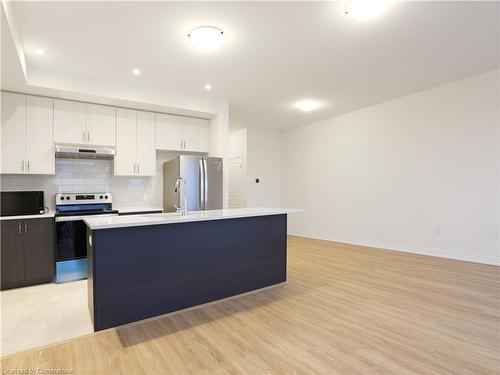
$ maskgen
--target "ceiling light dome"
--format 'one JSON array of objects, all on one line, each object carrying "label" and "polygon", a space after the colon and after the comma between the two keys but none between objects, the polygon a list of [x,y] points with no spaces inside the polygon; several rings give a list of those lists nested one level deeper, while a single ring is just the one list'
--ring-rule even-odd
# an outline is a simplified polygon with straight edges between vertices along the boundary
[{"label": "ceiling light dome", "polygon": [[345,14],[355,19],[362,20],[367,20],[375,18],[383,13],[393,4],[394,0],[350,0],[347,4],[345,10],[344,9]]},{"label": "ceiling light dome", "polygon": [[294,105],[295,108],[299,109],[304,112],[310,112],[319,108],[322,106],[322,103],[316,100],[305,99],[297,102]]},{"label": "ceiling light dome", "polygon": [[222,46],[223,42],[223,32],[221,29],[211,26],[202,26],[194,29],[187,35],[190,43],[192,47],[199,51],[204,52],[211,52],[217,50]]}]

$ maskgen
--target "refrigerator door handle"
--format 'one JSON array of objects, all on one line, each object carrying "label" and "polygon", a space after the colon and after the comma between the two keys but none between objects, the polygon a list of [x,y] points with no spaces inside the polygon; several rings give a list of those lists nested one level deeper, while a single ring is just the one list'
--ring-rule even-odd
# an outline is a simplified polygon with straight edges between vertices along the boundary
[{"label": "refrigerator door handle", "polygon": [[203,210],[206,210],[206,206],[208,198],[208,182],[207,159],[205,158],[203,158],[204,176],[204,199]]},{"label": "refrigerator door handle", "polygon": [[199,204],[200,210],[204,210],[204,199],[205,195],[204,190],[204,174],[203,159],[199,159],[199,183],[200,187],[199,192]]}]

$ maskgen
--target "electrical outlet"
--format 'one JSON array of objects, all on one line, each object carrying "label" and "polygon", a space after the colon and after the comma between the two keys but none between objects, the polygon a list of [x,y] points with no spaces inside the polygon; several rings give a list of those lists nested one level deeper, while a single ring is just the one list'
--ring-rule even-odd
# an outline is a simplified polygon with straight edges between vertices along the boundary
[{"label": "electrical outlet", "polygon": [[128,198],[127,193],[123,193],[122,196],[122,201],[125,202],[129,199]]},{"label": "electrical outlet", "polygon": [[441,234],[441,227],[439,226],[435,226],[434,229],[434,233],[437,234]]}]

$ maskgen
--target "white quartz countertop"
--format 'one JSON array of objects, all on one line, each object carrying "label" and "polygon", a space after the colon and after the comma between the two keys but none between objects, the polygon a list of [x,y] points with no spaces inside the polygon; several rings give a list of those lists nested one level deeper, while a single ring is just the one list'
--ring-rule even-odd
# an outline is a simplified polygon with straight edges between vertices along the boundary
[{"label": "white quartz countertop", "polygon": [[28,219],[47,218],[53,218],[55,214],[55,211],[51,210],[49,212],[42,214],[25,215],[9,216],[4,216],[0,217],[0,220],[7,220],[24,219]]},{"label": "white quartz countertop", "polygon": [[97,217],[99,216],[85,218],[84,220],[91,230],[126,227],[171,224],[178,223],[230,219],[257,216],[262,216],[282,214],[288,214],[302,212],[302,209],[273,208],[233,208],[229,209],[190,212],[187,216],[181,215],[177,213],[164,213],[137,215],[115,216]]}]

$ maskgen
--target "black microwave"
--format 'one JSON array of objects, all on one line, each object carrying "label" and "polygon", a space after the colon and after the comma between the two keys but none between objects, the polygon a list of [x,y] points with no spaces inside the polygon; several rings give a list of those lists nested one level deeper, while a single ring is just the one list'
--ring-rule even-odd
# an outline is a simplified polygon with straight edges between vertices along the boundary
[{"label": "black microwave", "polygon": [[0,194],[0,216],[11,216],[26,215],[43,214],[45,209],[44,202],[44,191],[13,191],[9,192],[3,191]]}]

